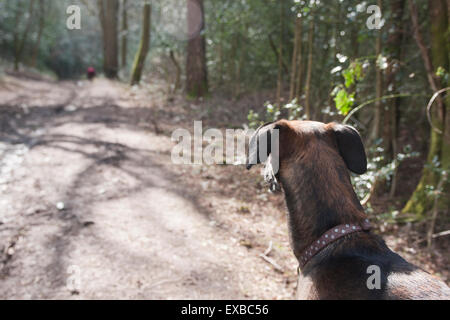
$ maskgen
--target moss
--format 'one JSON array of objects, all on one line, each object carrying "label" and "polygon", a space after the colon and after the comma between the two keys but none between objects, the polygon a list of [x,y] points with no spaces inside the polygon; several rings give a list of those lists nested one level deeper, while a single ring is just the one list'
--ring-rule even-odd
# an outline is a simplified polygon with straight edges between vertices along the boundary
[{"label": "moss", "polygon": [[427,192],[427,186],[436,186],[438,182],[439,178],[438,174],[433,171],[430,167],[433,163],[433,159],[440,156],[442,145],[442,136],[433,130],[432,129],[430,150],[427,159],[427,164],[423,171],[421,179],[416,189],[408,202],[402,211],[403,214],[411,214],[416,217],[416,220],[422,220],[433,206],[434,202],[434,198],[429,196]]},{"label": "moss", "polygon": [[[435,198],[429,195],[427,191],[427,186],[437,187],[442,178],[441,174],[431,169],[435,158],[439,160],[441,170],[450,170],[450,114],[450,95],[447,95],[445,101],[446,115],[446,119],[440,119],[438,114],[434,114],[434,122],[435,126],[441,129],[445,134],[443,135],[436,132],[432,129],[430,150],[427,159],[427,164],[423,172],[421,180],[410,199],[402,211],[403,214],[413,214],[419,219],[423,219],[428,212],[433,208]],[[433,66],[437,67],[442,67],[448,71],[450,59],[447,49],[448,43],[446,34],[449,29],[447,12],[447,3],[443,0],[430,1],[430,9],[432,17],[431,30],[431,40]],[[448,210],[448,199],[449,183],[444,183],[444,195],[439,196],[438,208],[440,208]]]},{"label": "moss", "polygon": [[429,181],[432,174],[431,172],[425,172],[425,169],[423,174],[422,179],[408,202],[402,211],[403,214],[411,214],[416,218],[413,220],[422,220],[427,212],[432,208],[433,204],[433,199],[427,195],[426,188],[427,185],[431,185],[427,182]]},{"label": "moss", "polygon": [[134,60],[131,75],[131,85],[139,84],[141,79],[143,70],[145,63],[146,58],[149,50],[151,30],[151,14],[152,8],[150,3],[146,2],[143,9],[142,28],[142,32],[139,47]]},{"label": "moss", "polygon": [[[446,171],[447,175],[447,182],[444,183],[443,190],[443,194],[440,198],[439,203],[439,207],[444,210],[448,210],[450,206],[450,102],[447,98],[447,117],[446,124],[442,146],[441,159],[442,170]],[[448,95],[448,98],[450,98],[450,95]]]},{"label": "moss", "polygon": [[200,97],[207,97],[208,95],[208,87],[206,83],[202,83],[193,87],[191,90],[187,91],[187,95],[188,99],[192,99],[194,100]]}]

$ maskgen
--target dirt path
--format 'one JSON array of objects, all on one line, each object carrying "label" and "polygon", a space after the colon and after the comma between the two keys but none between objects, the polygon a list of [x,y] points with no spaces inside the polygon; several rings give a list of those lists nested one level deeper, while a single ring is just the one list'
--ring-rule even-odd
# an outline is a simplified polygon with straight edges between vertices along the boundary
[{"label": "dirt path", "polygon": [[[0,298],[17,299],[80,299],[105,298],[122,299],[285,299],[292,298],[295,284],[295,264],[289,249],[284,221],[279,216],[254,210],[251,204],[242,203],[239,183],[222,168],[179,167],[171,164],[170,153],[173,144],[168,136],[155,134],[154,126],[157,106],[161,98],[156,90],[143,101],[132,90],[118,84],[99,79],[92,83],[56,83],[9,78],[0,88],[0,256]],[[273,257],[287,270],[281,274],[258,256],[272,239],[274,243]],[[221,184],[230,184],[229,193],[222,191]],[[267,196],[261,194],[258,201],[267,202]],[[263,232],[269,224],[270,234]],[[241,222],[230,221],[238,217]],[[271,205],[264,210],[271,211]]]}]

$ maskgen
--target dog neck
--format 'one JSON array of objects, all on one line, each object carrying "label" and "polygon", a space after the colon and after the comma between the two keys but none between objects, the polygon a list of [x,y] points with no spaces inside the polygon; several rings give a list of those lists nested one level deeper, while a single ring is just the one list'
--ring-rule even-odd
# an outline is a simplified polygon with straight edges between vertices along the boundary
[{"label": "dog neck", "polygon": [[339,160],[330,163],[330,159],[316,159],[316,161],[302,161],[301,164],[290,165],[280,170],[283,174],[279,177],[285,193],[285,198],[289,213],[289,226],[292,245],[295,254],[298,259],[306,248],[328,230],[342,224],[362,224],[366,218],[364,211],[352,187],[348,170],[343,161]]}]

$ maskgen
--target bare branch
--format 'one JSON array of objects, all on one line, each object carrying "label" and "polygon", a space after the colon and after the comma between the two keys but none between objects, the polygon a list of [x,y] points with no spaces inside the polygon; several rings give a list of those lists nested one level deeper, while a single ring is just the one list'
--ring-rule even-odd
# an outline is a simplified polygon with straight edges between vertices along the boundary
[{"label": "bare branch", "polygon": [[440,134],[443,134],[443,132],[439,129],[435,127],[432,121],[431,112],[432,107],[435,101],[441,93],[443,93],[450,90],[450,87],[447,87],[435,93],[429,102],[427,108],[427,116],[429,124],[430,124],[434,131],[435,131]]}]

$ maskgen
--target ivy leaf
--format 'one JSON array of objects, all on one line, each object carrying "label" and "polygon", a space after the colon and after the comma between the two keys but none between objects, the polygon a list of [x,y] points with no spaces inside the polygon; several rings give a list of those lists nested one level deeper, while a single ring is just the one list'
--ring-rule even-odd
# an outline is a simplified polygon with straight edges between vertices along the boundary
[{"label": "ivy leaf", "polygon": [[350,94],[349,95],[345,89],[341,89],[336,95],[334,99],[336,106],[336,107],[340,114],[345,115],[347,115],[351,110],[355,100],[355,93]]},{"label": "ivy leaf", "polygon": [[345,85],[347,89],[355,83],[355,79],[354,75],[353,70],[349,69],[346,69],[342,74],[345,80]]},{"label": "ivy leaf", "polygon": [[350,68],[348,68],[342,72],[342,74],[345,80],[345,86],[348,88],[356,83],[356,81],[360,81],[363,77],[363,67],[361,63],[356,61],[352,63],[351,63],[349,67]]},{"label": "ivy leaf", "polygon": [[436,76],[441,77],[441,78],[445,76],[446,72],[446,70],[441,66],[439,66],[436,72]]}]

